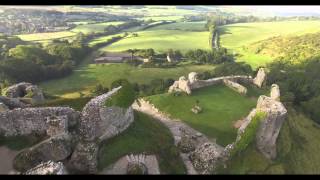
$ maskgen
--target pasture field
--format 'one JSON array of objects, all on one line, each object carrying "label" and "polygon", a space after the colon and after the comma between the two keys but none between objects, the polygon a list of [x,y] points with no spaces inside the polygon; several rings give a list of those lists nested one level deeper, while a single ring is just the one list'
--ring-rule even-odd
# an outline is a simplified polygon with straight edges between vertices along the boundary
[{"label": "pasture field", "polygon": [[[161,111],[166,113],[171,117],[180,119],[184,121],[192,127],[205,134],[210,138],[216,138],[218,144],[225,146],[235,140],[237,132],[237,129],[232,126],[237,121],[247,116],[251,109],[256,106],[256,96],[243,96],[223,85],[219,85],[217,86],[212,86],[199,89],[194,91],[190,96],[184,95],[178,96],[174,96],[168,93],[150,96],[145,98],[155,105]],[[199,105],[203,110],[200,114],[195,114],[190,110],[196,103],[197,99],[199,101]],[[250,88],[249,91],[257,91],[253,88]]]},{"label": "pasture field", "polygon": [[200,21],[198,22],[180,22],[168,24],[158,26],[148,29],[149,30],[175,30],[192,31],[207,31],[207,29],[205,27],[206,22],[204,21]]},{"label": "pasture field", "polygon": [[240,55],[237,57],[238,61],[243,61],[248,63],[254,67],[264,64],[273,60],[271,56],[255,54],[246,50],[244,47],[256,42],[276,36],[291,36],[302,35],[308,33],[314,33],[319,31],[320,25],[320,21],[280,21],[278,22],[269,22],[247,23],[240,23],[223,26],[219,27],[220,33],[220,42],[222,46],[228,48],[231,53],[236,53]]},{"label": "pasture field", "polygon": [[176,49],[180,50],[184,52],[191,49],[211,49],[208,42],[209,32],[206,31],[202,32],[196,32],[177,30],[147,30],[145,31],[140,31],[135,33],[138,33],[138,37],[133,37],[124,39],[105,47],[100,50],[105,51],[123,51],[129,49],[145,49],[152,48],[158,52],[165,52],[169,49]]},{"label": "pasture field", "polygon": [[79,25],[76,27],[72,29],[71,28],[71,32],[77,32],[75,33],[81,32],[85,34],[96,32],[103,32],[106,27],[110,25],[117,25],[125,23],[122,21],[114,21],[112,22],[107,22],[91,24],[87,24]]},{"label": "pasture field", "polygon": [[75,32],[67,31],[59,31],[61,32],[56,32],[40,33],[30,34],[16,35],[20,38],[25,41],[40,41],[56,39],[62,38],[71,37],[77,34]]},{"label": "pasture field", "polygon": [[[134,67],[130,65],[120,63],[122,64],[85,64],[76,69],[71,75],[61,79],[52,80],[40,83],[40,87],[46,92],[50,94],[59,96],[65,98],[76,98],[80,96],[79,91],[85,94],[89,94],[91,89],[93,89],[96,84],[100,83],[105,86],[109,86],[113,81],[122,78],[126,78],[131,82],[144,83],[148,83],[154,79],[160,78],[164,79],[169,78],[177,79],[179,77],[183,75],[187,75],[190,71],[201,72],[213,70],[214,66],[210,65],[185,65],[174,68],[140,68]],[[92,61],[93,57],[87,59],[87,61]]]}]

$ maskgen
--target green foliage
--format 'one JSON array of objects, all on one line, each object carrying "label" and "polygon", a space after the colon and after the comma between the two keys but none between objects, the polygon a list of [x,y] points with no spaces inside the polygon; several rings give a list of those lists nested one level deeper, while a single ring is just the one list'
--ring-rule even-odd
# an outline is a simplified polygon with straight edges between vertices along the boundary
[{"label": "green foliage", "polygon": [[200,63],[221,64],[219,63],[229,62],[233,62],[234,60],[232,56],[232,55],[227,54],[227,50],[223,48],[219,48],[221,49],[213,49],[210,51],[203,50],[199,49],[194,50],[190,50],[185,53],[185,57],[192,61]]},{"label": "green foliage", "polygon": [[149,116],[139,112],[135,112],[135,120],[130,126],[127,130],[115,137],[108,140],[104,142],[99,150],[98,167],[101,170],[106,167],[115,162],[121,157],[132,153],[136,154],[138,153],[155,154],[159,162],[160,170],[162,174],[185,174],[186,170],[184,164],[179,155],[179,150],[174,144],[174,140],[169,130],[160,122],[153,119]]},{"label": "green foliage", "polygon": [[244,63],[226,62],[228,63],[224,63],[217,66],[216,67],[213,71],[211,75],[212,76],[217,77],[221,76],[236,75],[252,75],[253,73],[252,69],[251,69],[250,65]]},{"label": "green foliage", "polygon": [[113,95],[108,99],[106,100],[105,105],[109,107],[111,106],[115,106],[125,108],[127,108],[132,105],[136,97],[136,95],[133,87],[132,84],[127,81],[128,80],[120,79],[122,80],[118,80],[112,83],[111,87],[113,88],[114,87],[118,84],[121,85],[121,88]]},{"label": "green foliage", "polygon": [[31,146],[34,145],[44,139],[43,136],[39,135],[29,135],[27,136],[16,136],[8,137],[0,136],[0,146],[6,146],[10,149],[15,150],[21,150],[23,149]]},{"label": "green foliage", "polygon": [[313,33],[297,36],[284,36],[272,37],[262,41],[253,44],[248,47],[250,51],[255,51],[256,54],[262,54],[270,56],[274,58],[280,58],[291,61],[297,63],[306,59],[320,55],[320,44],[318,43],[320,39],[320,34],[318,31],[317,33]]},{"label": "green foliage", "polygon": [[24,97],[28,98],[32,98],[34,95],[35,94],[31,91],[29,91]]},{"label": "green foliage", "polygon": [[237,142],[231,152],[230,151],[230,156],[233,157],[233,156],[242,152],[252,143],[255,143],[256,133],[259,127],[261,121],[265,118],[266,114],[263,112],[257,112],[248,125],[245,130],[241,135],[241,139]]},{"label": "green foliage", "polygon": [[320,102],[318,97],[320,96],[320,75],[318,71],[320,67],[320,61],[317,56],[313,58],[308,59],[298,64],[294,64],[287,60],[276,61],[272,63],[267,66],[270,71],[267,77],[267,84],[270,85],[274,83],[278,84],[280,88],[281,92],[281,99],[283,99],[286,104],[292,104],[296,106],[302,106],[304,112],[308,114],[311,118],[318,122],[319,117],[319,112],[317,108]]},{"label": "green foliage", "polygon": [[103,87],[103,85],[99,83],[100,84],[97,84],[91,92],[92,93],[95,95],[100,95],[108,92],[109,90],[109,88],[105,87]]},{"label": "green foliage", "polygon": [[302,104],[302,106],[303,110],[309,114],[311,118],[315,120],[316,122],[320,124],[320,108],[319,110],[320,102],[320,96],[316,96],[318,97],[314,97],[309,100],[305,102],[300,103]]}]

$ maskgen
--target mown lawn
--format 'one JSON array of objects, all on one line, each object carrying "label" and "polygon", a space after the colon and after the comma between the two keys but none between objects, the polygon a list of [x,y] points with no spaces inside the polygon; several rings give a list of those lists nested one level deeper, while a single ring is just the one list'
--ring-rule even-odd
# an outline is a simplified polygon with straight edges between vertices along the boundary
[{"label": "mown lawn", "polygon": [[149,116],[139,112],[135,112],[135,119],[133,123],[129,128],[119,135],[113,138],[106,141],[101,147],[99,153],[98,162],[98,166],[100,170],[110,165],[115,162],[120,158],[128,154],[132,154],[143,153],[156,155],[159,163],[160,170],[162,174],[185,174],[186,170],[182,160],[179,155],[179,152],[176,146],[174,146],[174,140],[169,130],[160,122],[154,119]]},{"label": "mown lawn", "polygon": [[237,58],[239,62],[242,61],[246,62],[254,67],[257,67],[273,60],[273,58],[265,55],[257,55],[242,48],[253,43],[259,41],[275,36],[290,35],[300,35],[308,33],[318,32],[320,27],[320,21],[280,21],[278,22],[268,22],[246,23],[239,23],[222,26],[219,29],[221,33],[220,40],[221,45],[229,49],[231,53],[234,52],[240,54],[241,56]]},{"label": "mown lawn", "polygon": [[[220,144],[224,146],[234,141],[238,130],[233,127],[234,122],[247,116],[251,109],[255,107],[257,98],[254,96],[247,97],[243,96],[223,85],[219,85],[217,86],[206,87],[195,91],[189,96],[185,95],[179,96],[174,96],[167,93],[165,94],[157,95],[146,97],[146,99],[152,102],[159,110],[168,114],[174,118],[178,118],[184,121],[192,127],[208,136],[210,138],[216,138],[218,144]],[[200,106],[204,111],[196,115],[190,110],[195,104],[198,99]],[[249,91],[255,91],[255,89],[249,89]],[[253,95],[254,93],[249,93]]]}]

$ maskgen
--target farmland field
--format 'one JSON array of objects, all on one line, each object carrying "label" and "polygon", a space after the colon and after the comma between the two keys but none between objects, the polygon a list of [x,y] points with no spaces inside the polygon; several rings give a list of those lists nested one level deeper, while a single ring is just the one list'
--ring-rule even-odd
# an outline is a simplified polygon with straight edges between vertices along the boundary
[{"label": "farmland field", "polygon": [[251,52],[246,51],[243,47],[247,46],[255,42],[269,38],[275,36],[298,35],[302,35],[308,33],[314,33],[319,31],[320,25],[320,21],[281,21],[279,22],[269,22],[247,23],[240,23],[223,26],[219,29],[221,33],[220,40],[221,45],[229,49],[233,52],[238,53],[240,56],[237,57],[238,61],[244,61],[255,67],[262,65],[267,62],[271,62],[273,58],[265,55],[258,55]]},{"label": "farmland field", "polygon": [[68,31],[59,31],[61,32],[56,32],[42,33],[28,34],[18,35],[18,37],[25,41],[40,41],[56,39],[61,38],[70,37],[76,35],[76,33]]},{"label": "farmland field", "polygon": [[71,30],[71,32],[81,32],[85,34],[93,32],[103,32],[106,27],[110,25],[117,25],[125,23],[122,21],[115,21],[113,22],[96,23],[94,24],[87,24],[79,25]]},{"label": "farmland field", "polygon": [[198,22],[181,22],[169,24],[162,25],[158,26],[148,29],[149,30],[175,30],[192,31],[207,31],[205,27],[206,22],[204,21],[200,21]]},{"label": "farmland field", "polygon": [[137,32],[139,37],[133,37],[124,39],[102,49],[104,51],[122,51],[135,48],[138,49],[145,49],[152,48],[158,52],[162,52],[166,51],[171,48],[174,49],[178,49],[184,52],[191,49],[211,49],[208,42],[209,32],[203,31],[205,32],[196,32],[177,30],[148,30],[142,31]]},{"label": "farmland field", "polygon": [[[234,122],[245,117],[256,104],[256,96],[249,97],[243,96],[223,85],[218,86],[212,86],[193,91],[192,96],[174,96],[167,93],[163,94],[146,97],[146,99],[150,101],[161,111],[167,113],[172,117],[181,119],[194,128],[205,134],[210,138],[216,138],[218,144],[225,145],[234,141],[238,130],[232,126]],[[195,104],[197,99],[199,101],[199,105],[204,111],[196,115],[190,110]],[[252,87],[250,91],[256,91]]]}]

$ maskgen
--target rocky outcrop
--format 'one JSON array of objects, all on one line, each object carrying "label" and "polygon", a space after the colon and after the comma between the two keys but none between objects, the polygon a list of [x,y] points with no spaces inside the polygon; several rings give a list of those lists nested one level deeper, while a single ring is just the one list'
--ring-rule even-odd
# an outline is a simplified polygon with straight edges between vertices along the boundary
[{"label": "rocky outcrop", "polygon": [[5,104],[0,102],[0,113],[3,112],[10,110],[9,109]]},{"label": "rocky outcrop", "polygon": [[181,76],[178,81],[175,81],[173,85],[169,87],[169,91],[168,91],[169,93],[176,92],[184,92],[188,94],[191,94],[191,90],[189,80],[188,80],[183,76]]},{"label": "rocky outcrop", "polygon": [[219,164],[221,161],[221,156],[223,152],[224,149],[217,145],[212,143],[204,143],[199,147],[189,156],[196,170],[201,174],[210,174],[214,173],[216,168]]},{"label": "rocky outcrop", "polygon": [[98,144],[94,141],[83,141],[78,143],[72,155],[69,163],[72,170],[82,173],[96,173],[97,171],[97,167],[98,161],[97,163],[98,149]]},{"label": "rocky outcrop", "polygon": [[257,144],[257,148],[268,158],[272,159],[276,158],[276,141],[283,123],[286,118],[287,114],[287,110],[286,109],[282,103],[271,98],[266,96],[260,96],[257,103],[257,111],[265,112],[266,113],[266,117],[261,123],[257,132],[256,140]]},{"label": "rocky outcrop", "polygon": [[32,83],[21,82],[21,83],[16,84],[9,87],[5,90],[5,95],[10,98],[21,98],[21,102],[22,101],[26,103],[35,104],[40,103],[44,101],[44,96],[42,90],[35,85],[30,84]]},{"label": "rocky outcrop", "polygon": [[62,162],[46,161],[48,162],[44,162],[29,170],[24,174],[28,175],[63,175],[68,174],[68,173],[65,167]]},{"label": "rocky outcrop", "polygon": [[230,88],[243,95],[245,95],[247,92],[247,88],[235,82],[225,79],[224,78],[223,82],[226,86]]},{"label": "rocky outcrop", "polygon": [[[46,134],[48,129],[53,125],[47,118],[58,117],[55,121],[68,121],[66,122],[61,122],[62,124],[66,123],[68,127],[76,126],[80,114],[76,111],[71,108],[65,107],[45,107],[43,108],[34,108],[16,109],[0,113],[0,134],[7,136],[11,136],[28,135],[36,133],[37,134]],[[64,129],[65,127],[60,126]]]},{"label": "rocky outcrop", "polygon": [[272,84],[271,89],[270,96],[273,100],[280,101],[280,89],[278,85],[276,84]]},{"label": "rocky outcrop", "polygon": [[21,99],[15,98],[9,98],[4,96],[0,96],[0,102],[4,104],[10,109],[19,108],[23,108],[30,107],[30,104],[27,104],[21,101],[19,100]]},{"label": "rocky outcrop", "polygon": [[21,172],[24,172],[30,169],[43,162],[51,160],[54,161],[58,161],[66,159],[72,152],[73,149],[72,138],[69,134],[63,133],[65,134],[60,134],[56,136],[54,136],[44,141],[43,141],[36,145],[26,149],[20,152],[15,158],[13,163],[15,169]]},{"label": "rocky outcrop", "polygon": [[108,107],[104,106],[105,101],[118,91],[122,87],[119,87],[114,89],[107,93],[92,99],[85,106],[81,114],[79,131],[82,138],[87,141],[93,140],[97,138],[101,140],[107,139],[112,137],[123,131],[133,122],[134,118],[133,110],[131,107],[127,109],[122,108],[118,107]]},{"label": "rocky outcrop", "polygon": [[257,87],[261,88],[265,82],[266,78],[266,73],[264,68],[260,68],[258,71],[257,75],[256,76],[253,80],[253,82]]}]

